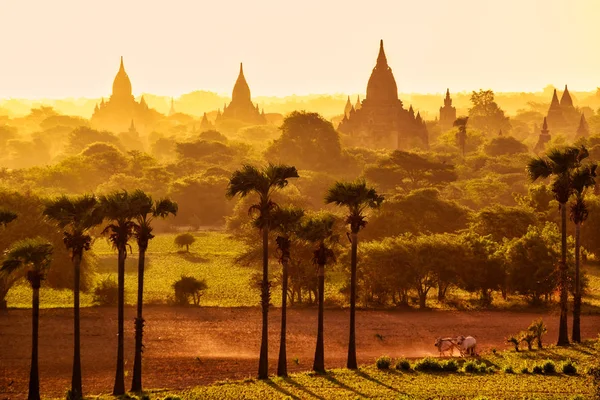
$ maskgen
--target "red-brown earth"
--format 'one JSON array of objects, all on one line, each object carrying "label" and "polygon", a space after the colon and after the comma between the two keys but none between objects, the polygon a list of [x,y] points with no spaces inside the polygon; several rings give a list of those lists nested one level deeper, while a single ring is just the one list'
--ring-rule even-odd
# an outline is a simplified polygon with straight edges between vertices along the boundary
[{"label": "red-brown earth", "polygon": [[[256,376],[260,343],[261,314],[259,308],[177,308],[146,306],[145,319],[143,382],[145,388],[183,389],[227,379],[242,379]],[[532,321],[542,315],[548,326],[547,343],[553,343],[557,340],[558,315],[519,312],[439,311],[370,311],[357,311],[357,351],[360,364],[371,363],[381,355],[413,357],[436,355],[435,338],[441,336],[471,335],[477,338],[479,351],[507,348],[506,337],[525,329]],[[82,308],[81,316],[83,385],[85,394],[111,393],[116,362],[116,308]],[[61,397],[70,386],[72,359],[72,309],[42,309],[40,315],[40,382],[42,397]],[[10,310],[0,313],[0,399],[17,399],[26,397],[30,360],[31,310]],[[314,355],[317,309],[290,309],[288,313],[288,363],[290,372],[311,370]],[[349,310],[331,309],[325,312],[325,346],[326,368],[344,367],[347,353]],[[135,309],[129,306],[126,310],[125,352],[126,388],[130,387],[133,364],[133,322]],[[279,346],[280,309],[272,309],[270,313],[269,351],[271,372],[275,372]],[[600,316],[582,316],[583,338],[596,338],[600,330]]]}]

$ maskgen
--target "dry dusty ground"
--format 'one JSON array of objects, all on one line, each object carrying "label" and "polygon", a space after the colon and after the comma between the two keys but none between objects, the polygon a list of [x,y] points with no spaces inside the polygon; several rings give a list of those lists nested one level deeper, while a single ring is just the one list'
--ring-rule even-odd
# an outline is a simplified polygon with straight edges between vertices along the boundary
[{"label": "dry dusty ground", "polygon": [[[146,306],[145,312],[146,321],[144,363],[144,387],[181,389],[227,379],[242,379],[256,375],[260,342],[260,311],[256,308],[173,308]],[[505,338],[527,327],[531,321],[542,315],[533,313],[436,311],[420,312],[378,311],[357,311],[357,344],[359,363],[370,363],[380,355],[416,357],[435,354],[433,343],[436,337],[461,334],[475,336],[483,349],[506,348]],[[112,391],[116,358],[116,308],[87,308],[82,310],[82,353],[84,392],[88,394],[108,393]],[[68,309],[41,309],[40,328],[40,353],[39,357],[42,397],[61,397],[70,385],[72,357],[72,311]],[[10,310],[0,314],[0,399],[21,399],[27,388],[30,358],[30,310]],[[311,369],[314,352],[316,328],[316,309],[301,309],[288,312],[288,359],[290,372]],[[347,350],[348,310],[333,309],[325,312],[326,367],[344,367]],[[133,329],[134,307],[126,308],[125,354],[127,375],[126,384],[129,388],[133,361]],[[272,309],[270,316],[270,367],[274,372],[279,346],[279,309]],[[583,316],[582,329],[584,338],[596,337],[600,329],[600,316]],[[543,315],[549,329],[546,341],[551,344],[557,337],[558,315]]]}]

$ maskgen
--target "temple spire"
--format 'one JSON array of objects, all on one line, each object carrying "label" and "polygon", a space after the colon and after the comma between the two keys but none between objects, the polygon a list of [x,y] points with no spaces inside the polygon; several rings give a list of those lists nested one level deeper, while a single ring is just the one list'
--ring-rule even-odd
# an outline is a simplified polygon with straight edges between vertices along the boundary
[{"label": "temple spire", "polygon": [[352,109],[352,105],[350,100],[350,96],[348,96],[347,99],[346,106],[345,104],[344,112],[346,116],[349,116],[350,110]]},{"label": "temple spire", "polygon": [[565,85],[565,89],[561,97],[560,104],[561,107],[565,107],[569,108],[573,107],[573,102],[569,92],[568,89],[567,85]]},{"label": "temple spire", "polygon": [[240,63],[240,67],[239,74],[233,89],[232,96],[232,103],[242,102],[245,103],[251,103],[251,97],[250,90],[245,78],[243,71],[243,65],[244,64]]},{"label": "temple spire", "polygon": [[175,114],[176,112],[174,106],[174,100],[172,96],[171,98],[171,103],[169,112],[169,116],[171,116]]},{"label": "temple spire", "polygon": [[589,136],[589,126],[587,122],[583,113],[582,112],[580,119],[579,125],[578,128],[576,132],[576,138],[587,137]]},{"label": "temple spire", "polygon": [[377,66],[387,66],[387,59],[385,53],[383,44],[383,40],[380,40],[380,47],[378,56],[377,61]]},{"label": "temple spire", "polygon": [[557,91],[555,88],[554,91],[551,103],[550,108],[560,107],[560,103],[558,98]]}]

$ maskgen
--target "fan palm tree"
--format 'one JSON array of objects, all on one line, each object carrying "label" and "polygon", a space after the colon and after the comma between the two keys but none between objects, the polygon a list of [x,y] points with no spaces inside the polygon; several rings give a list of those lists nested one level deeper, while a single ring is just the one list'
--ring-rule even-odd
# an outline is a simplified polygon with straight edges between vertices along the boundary
[{"label": "fan palm tree", "polygon": [[325,373],[324,360],[324,328],[323,324],[324,310],[324,269],[325,265],[332,261],[335,261],[335,256],[331,246],[338,242],[338,237],[334,232],[334,226],[336,222],[335,216],[327,213],[322,213],[306,218],[302,223],[301,228],[298,234],[300,238],[317,246],[314,252],[313,259],[313,263],[318,266],[317,272],[318,280],[318,318],[317,341],[313,366],[313,370],[320,373]]},{"label": "fan palm tree", "polygon": [[42,238],[36,238],[34,239],[26,239],[16,242],[7,250],[5,259],[0,270],[3,273],[10,274],[17,270],[22,268],[26,269],[26,275],[33,291],[32,302],[32,342],[31,363],[28,398],[30,400],[40,400],[38,357],[39,302],[39,289],[49,267],[53,250],[53,246]]},{"label": "fan palm tree", "polygon": [[[7,281],[9,277],[4,277],[0,276],[0,310],[7,309],[7,303],[5,299],[5,296],[11,286],[11,284]],[[17,214],[9,210],[0,207],[0,224],[5,230],[9,223],[13,221],[17,218]],[[11,278],[15,281],[19,279],[16,277]]]},{"label": "fan palm tree", "polygon": [[84,195],[76,197],[63,196],[47,202],[43,214],[50,219],[56,222],[61,229],[66,229],[63,233],[65,246],[70,251],[74,270],[74,352],[71,391],[71,399],[83,399],[82,388],[80,345],[80,269],[84,251],[90,249],[92,238],[88,233],[90,229],[102,223],[103,218],[98,207],[97,199],[91,195]]},{"label": "fan palm tree", "polygon": [[276,239],[278,254],[279,252],[279,261],[282,266],[282,310],[280,340],[280,347],[277,371],[277,376],[287,376],[286,338],[287,306],[288,278],[288,268],[291,254],[290,249],[292,241],[292,235],[298,231],[301,219],[304,215],[304,210],[297,207],[290,206],[275,209],[272,214],[271,225],[271,230],[275,231],[279,234]]},{"label": "fan palm tree", "polygon": [[572,339],[576,344],[581,342],[580,324],[581,306],[580,262],[580,234],[581,226],[588,216],[588,210],[585,201],[585,194],[588,188],[594,187],[595,183],[596,172],[597,164],[591,164],[580,168],[575,171],[573,175],[573,182],[574,200],[571,204],[570,209],[570,218],[575,224],[575,284],[574,297],[573,320]]},{"label": "fan palm tree", "polygon": [[357,254],[358,238],[358,234],[361,229],[365,227],[367,223],[365,213],[369,209],[379,208],[385,197],[377,194],[376,190],[368,187],[364,180],[360,180],[353,182],[336,182],[328,191],[325,198],[326,203],[347,207],[349,212],[346,219],[346,223],[350,225],[351,237],[351,275],[350,298],[350,329],[347,368],[352,369],[357,369],[355,335],[355,315],[356,293]]},{"label": "fan palm tree", "polygon": [[463,158],[465,157],[466,151],[466,143],[467,135],[466,126],[468,121],[468,117],[460,117],[454,121],[453,126],[458,128],[458,132],[456,134],[457,143],[461,151]]},{"label": "fan palm tree", "polygon": [[154,201],[151,196],[140,190],[135,190],[130,197],[134,213],[134,235],[138,245],[139,254],[138,263],[138,283],[137,306],[137,315],[135,321],[135,350],[132,385],[131,392],[142,392],[142,352],[143,346],[142,342],[144,321],[142,313],[143,303],[143,291],[145,260],[145,256],[149,242],[154,237],[152,223],[155,218],[166,218],[169,214],[176,215],[178,210],[178,204],[168,199],[162,199]]},{"label": "fan palm tree", "polygon": [[262,333],[258,375],[259,379],[268,379],[268,310],[270,299],[268,275],[268,237],[270,226],[271,214],[278,206],[272,199],[273,193],[287,186],[289,179],[299,177],[296,167],[279,164],[270,164],[260,169],[249,165],[244,165],[241,169],[234,172],[231,177],[226,192],[226,197],[232,198],[238,195],[242,198],[250,194],[257,194],[258,202],[250,207],[249,214],[255,215],[255,226],[262,230],[263,250],[263,272],[261,290],[262,324]]},{"label": "fan palm tree", "polygon": [[561,149],[552,149],[544,156],[531,159],[528,163],[527,168],[528,173],[532,181],[543,178],[553,177],[552,190],[554,197],[560,205],[561,219],[561,256],[559,268],[560,306],[559,334],[557,345],[561,346],[569,344],[567,319],[568,309],[568,273],[566,260],[567,250],[567,237],[566,233],[567,213],[567,203],[573,192],[573,178],[574,172],[581,166],[581,162],[590,155],[584,146],[579,147],[568,147]]},{"label": "fan palm tree", "polygon": [[137,211],[128,192],[124,191],[117,191],[99,198],[100,209],[104,219],[111,222],[104,229],[102,233],[107,236],[113,247],[117,249],[118,253],[118,323],[117,362],[115,382],[113,390],[113,395],[121,395],[125,393],[124,374],[124,294],[125,263],[129,241],[133,234],[135,226],[133,220],[136,216]]}]

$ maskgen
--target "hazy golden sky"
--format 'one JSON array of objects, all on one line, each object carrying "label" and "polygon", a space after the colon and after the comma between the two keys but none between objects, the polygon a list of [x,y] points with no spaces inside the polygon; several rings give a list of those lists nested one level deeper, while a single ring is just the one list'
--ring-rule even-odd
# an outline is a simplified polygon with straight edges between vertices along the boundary
[{"label": "hazy golden sky", "polygon": [[600,0],[391,0],[387,1],[277,0],[200,1],[62,0],[0,0],[0,97],[92,97],[108,95],[122,54],[135,94],[146,93],[175,96],[195,90],[207,90],[230,93],[242,60],[253,95],[282,95],[317,93],[363,93],[377,54],[379,39],[384,40],[388,61],[394,72],[400,92],[443,92],[447,86],[456,91],[490,88],[499,91],[537,91],[549,83],[561,87],[566,83],[575,90],[588,90],[600,85]]}]

